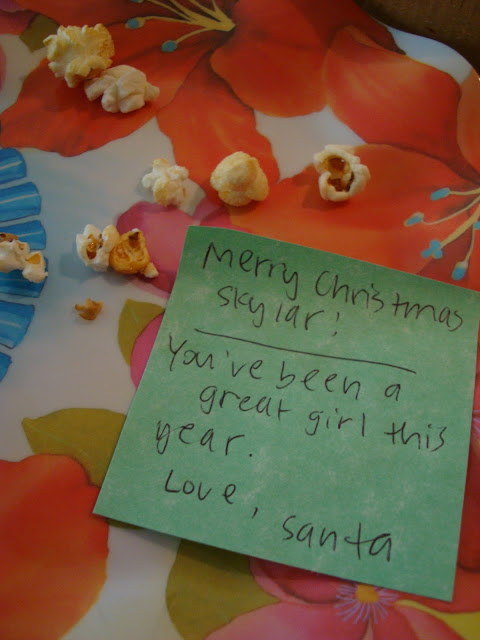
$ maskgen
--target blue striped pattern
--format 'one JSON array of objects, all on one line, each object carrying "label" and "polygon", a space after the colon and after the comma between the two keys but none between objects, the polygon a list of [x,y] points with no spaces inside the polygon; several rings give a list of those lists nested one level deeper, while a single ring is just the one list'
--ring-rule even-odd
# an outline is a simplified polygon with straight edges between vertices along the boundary
[{"label": "blue striped pattern", "polygon": [[11,357],[4,353],[0,352],[0,383],[3,378],[4,378],[11,363]]},{"label": "blue striped pattern", "polygon": [[22,340],[26,333],[34,314],[34,306],[4,301],[0,300],[0,344],[10,348],[16,347]]},{"label": "blue striped pattern", "polygon": [[15,224],[5,225],[0,225],[0,233],[10,233],[16,235],[20,241],[28,243],[31,250],[41,250],[45,248],[46,244],[46,234],[42,223],[38,220],[29,221]]},{"label": "blue striped pattern", "polygon": [[10,187],[0,189],[0,222],[23,218],[28,216],[40,214],[41,206],[41,197],[35,185],[31,182],[26,182]]},{"label": "blue striped pattern", "polygon": [[[10,233],[16,235],[20,241],[28,243],[31,250],[43,250],[46,246],[46,234],[42,223],[37,219],[22,219],[40,215],[42,200],[37,188],[32,182],[27,180],[27,168],[22,154],[14,148],[0,149],[0,212],[0,233]],[[8,273],[0,273],[0,294],[8,295],[6,300],[0,298],[0,382],[5,377],[12,363],[12,355],[4,352],[15,348],[24,338],[32,321],[35,311],[34,305],[10,300],[12,296],[27,298],[38,298],[46,282],[33,283],[23,278],[21,271],[16,270]]]},{"label": "blue striped pattern", "polygon": [[11,148],[8,148],[0,150],[0,184],[4,184],[4,183],[25,178],[27,174],[25,162],[21,154],[15,149]]}]

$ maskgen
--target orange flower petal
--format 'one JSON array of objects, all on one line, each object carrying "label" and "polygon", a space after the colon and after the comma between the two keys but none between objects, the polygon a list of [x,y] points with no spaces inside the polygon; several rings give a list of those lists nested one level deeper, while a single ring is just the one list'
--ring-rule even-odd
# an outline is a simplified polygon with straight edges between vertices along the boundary
[{"label": "orange flower petal", "polygon": [[[51,18],[59,24],[65,25],[76,25],[81,26],[85,24],[92,26],[99,22],[107,26],[117,23],[123,23],[130,18],[139,16],[160,15],[167,17],[177,17],[172,10],[161,8],[160,3],[153,3],[142,0],[125,0],[121,2],[117,0],[103,0],[99,2],[95,0],[82,0],[82,2],[67,2],[63,0],[18,0],[18,5],[26,9],[30,9],[36,13],[40,13]],[[216,4],[221,10],[230,0],[217,0]],[[139,43],[141,47],[141,38]]]},{"label": "orange flower petal", "polygon": [[289,2],[282,0],[262,0],[261,10],[257,0],[239,0],[233,7],[232,19],[237,25],[228,41],[212,55],[211,61],[213,69],[230,84],[242,101],[253,108],[268,114],[280,116],[293,116],[319,110],[324,106],[325,98],[322,68],[324,57],[333,33],[344,24],[354,24],[366,30],[386,46],[394,46],[391,36],[386,29],[374,21],[349,0],[340,0],[327,6],[323,3],[304,0]]},{"label": "orange flower petal", "polygon": [[115,64],[129,64],[145,72],[150,83],[160,88],[160,97],[137,111],[127,114],[112,114],[104,111],[99,100],[90,104],[81,87],[69,89],[62,79],[55,78],[44,60],[26,79],[16,102],[2,114],[2,126],[0,138],[4,146],[32,147],[61,153],[66,156],[76,155],[101,146],[112,140],[129,135],[152,118],[160,107],[170,102],[187,75],[205,52],[216,44],[218,37],[215,33],[201,38],[193,38],[173,53],[163,53],[160,48],[163,41],[179,37],[185,33],[185,27],[175,23],[152,21],[147,21],[141,29],[127,29],[123,23],[109,28],[116,47]]},{"label": "orange flower petal", "polygon": [[71,25],[82,26],[86,24],[92,26],[100,22],[106,26],[113,22],[125,20],[141,13],[140,5],[128,2],[120,3],[116,0],[102,0],[102,3],[97,0],[83,0],[80,2],[66,2],[63,0],[17,0],[18,4],[26,9],[30,9],[36,13],[40,13],[53,19],[59,24],[66,26]]},{"label": "orange flower petal", "polygon": [[255,156],[258,160],[272,185],[278,178],[278,169],[269,141],[256,130],[255,117],[251,110],[238,101],[227,85],[212,72],[207,60],[203,59],[189,76],[170,104],[160,110],[157,116],[160,128],[171,139],[177,163],[188,167],[190,178],[199,184],[209,196],[218,200],[218,196],[209,183],[210,176],[213,170],[222,159],[233,152],[240,150]]},{"label": "orange flower petal", "polygon": [[76,155],[98,147],[114,139],[128,135],[153,117],[156,107],[153,103],[129,114],[112,114],[104,111],[99,101],[89,102],[81,89],[70,89],[63,80],[55,78],[47,66],[46,62],[42,62],[26,79],[19,97],[16,102],[2,114],[0,140],[3,147],[33,147],[49,151],[55,151],[66,156]]},{"label": "orange flower petal", "polygon": [[19,462],[0,461],[0,563],[3,578],[0,582],[0,637],[18,640],[57,640],[83,616],[96,600],[106,578],[107,539],[108,527],[104,519],[91,514],[99,490],[88,484],[85,472],[77,462],[65,456],[36,455]]},{"label": "orange flower petal", "polygon": [[[465,182],[439,161],[411,151],[405,151],[384,145],[365,145],[357,148],[356,152],[370,169],[371,177],[365,190],[350,200],[342,203],[325,202],[319,195],[317,172],[310,166],[300,174],[280,182],[271,189],[271,194],[265,201],[235,210],[231,207],[230,214],[233,223],[251,232],[324,250],[415,273],[427,263],[421,256],[421,251],[427,248],[431,239],[437,231],[435,227],[418,224],[408,228],[403,222],[420,209],[428,220],[441,216],[442,201],[433,203],[429,197],[432,191],[445,184],[463,187]],[[454,223],[446,222],[443,233],[448,233]]]},{"label": "orange flower petal", "polygon": [[146,73],[148,81],[160,89],[160,97],[154,102],[157,108],[169,103],[187,76],[206,52],[217,45],[222,36],[217,33],[212,32],[186,39],[174,52],[162,52],[161,45],[168,40],[175,40],[193,29],[175,23],[152,20],[146,22],[143,27],[136,29],[128,29],[122,24],[115,25],[109,29],[115,44],[116,51],[114,65],[125,64],[133,66]]},{"label": "orange flower petal", "polygon": [[[116,23],[124,23],[128,18],[155,14],[173,17],[172,12],[155,6],[149,2],[144,2],[109,0],[97,1],[99,0],[83,0],[79,2],[67,2],[63,0],[17,0],[19,5],[36,13],[40,13],[49,17],[63,25],[75,25],[82,26],[86,24],[92,26],[99,22],[107,26]],[[225,5],[225,0],[217,0],[216,4],[221,8]]]},{"label": "orange flower petal", "polygon": [[480,172],[480,77],[473,69],[462,85],[462,92],[458,110],[458,141],[461,149],[466,159]]},{"label": "orange flower petal", "polygon": [[460,92],[458,84],[446,73],[397,53],[385,50],[356,29],[348,27],[339,32],[335,38],[325,60],[325,80],[328,92],[328,101],[337,116],[366,141],[384,143],[415,150],[434,156],[449,164],[467,178],[475,175],[463,158],[456,137],[457,108]]},{"label": "orange flower petal", "polygon": [[[242,0],[234,6],[233,20],[236,24],[235,30],[227,42],[211,56],[212,68],[231,86],[242,101],[253,108],[272,115],[291,116],[319,110],[324,106],[325,98],[322,80],[322,65],[327,45],[319,37],[314,26],[295,4],[276,0],[263,0],[260,11],[256,0]],[[310,3],[315,9],[317,14],[321,13],[321,6],[317,3]]]}]

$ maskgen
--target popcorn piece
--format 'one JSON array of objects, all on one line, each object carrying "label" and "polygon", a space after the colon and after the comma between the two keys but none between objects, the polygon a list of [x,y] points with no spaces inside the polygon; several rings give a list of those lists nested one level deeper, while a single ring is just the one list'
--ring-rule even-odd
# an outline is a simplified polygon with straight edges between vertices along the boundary
[{"label": "popcorn piece", "polygon": [[122,274],[129,274],[140,273],[149,278],[155,278],[159,273],[151,261],[143,232],[138,229],[134,229],[121,235],[120,240],[113,249],[110,254],[109,261],[111,267],[116,271]]},{"label": "popcorn piece", "polygon": [[47,57],[50,62],[49,67],[56,77],[64,77],[68,86],[72,88],[77,86],[81,81],[94,77],[111,66],[111,58],[114,54],[114,44],[109,32],[103,24],[98,24],[94,27],[62,26],[57,29],[57,34],[49,36],[43,41],[47,48]]},{"label": "popcorn piece", "polygon": [[146,278],[154,278],[159,275],[159,273],[155,266],[153,262],[149,262],[145,268],[142,273]]},{"label": "popcorn piece", "polygon": [[19,269],[22,270],[25,265],[25,260],[29,252],[29,245],[26,243],[20,242],[15,234],[5,233],[0,233],[0,272],[7,273],[13,270]]},{"label": "popcorn piece", "polygon": [[14,240],[18,240],[18,236],[14,234],[5,232],[1,232],[0,235],[0,242],[9,242]]},{"label": "popcorn piece", "polygon": [[0,272],[8,273],[13,270],[21,270],[24,278],[32,282],[38,283],[43,281],[48,274],[45,270],[45,261],[43,255],[40,251],[31,252],[28,243],[21,242],[15,234],[5,233],[0,233]]},{"label": "popcorn piece", "polygon": [[87,224],[82,235],[77,233],[76,240],[77,253],[86,266],[90,266],[97,271],[105,271],[110,266],[116,271],[123,274],[129,274],[140,273],[149,278],[157,277],[158,272],[151,260],[147,249],[144,235],[139,229],[134,229],[121,236],[114,225],[109,225],[102,231],[92,224]]},{"label": "popcorn piece", "polygon": [[188,170],[184,167],[177,165],[170,165],[166,159],[162,158],[156,158],[152,164],[152,172],[145,175],[142,179],[142,185],[147,188],[152,188],[153,194],[156,202],[164,206],[172,205],[179,206],[185,197],[186,191],[184,186],[184,182],[188,177]]},{"label": "popcorn piece", "polygon": [[83,319],[90,321],[95,320],[103,308],[103,303],[100,301],[95,301],[89,298],[88,297],[83,305],[77,304],[75,305],[75,309]]},{"label": "popcorn piece", "polygon": [[25,265],[22,271],[22,274],[24,278],[32,282],[37,283],[43,282],[48,274],[45,270],[46,265],[43,255],[40,251],[34,251],[27,256],[25,260]]},{"label": "popcorn piece", "polygon": [[348,199],[363,190],[370,177],[369,167],[360,163],[360,158],[353,153],[354,149],[348,146],[338,145],[326,145],[323,151],[315,154],[313,160],[315,168],[320,175],[319,180],[319,188],[321,196],[324,200],[343,201]]},{"label": "popcorn piece", "polygon": [[86,266],[92,267],[96,271],[106,271],[109,265],[109,259],[110,253],[114,247],[120,240],[120,235],[115,226],[111,225],[106,226],[102,232],[95,225],[87,224],[82,234],[77,234],[76,239],[76,243],[77,253]]},{"label": "popcorn piece", "polygon": [[148,82],[145,73],[127,65],[119,65],[110,69],[97,78],[87,81],[84,88],[88,99],[92,102],[103,94],[101,102],[103,109],[108,112],[114,113],[118,112],[127,113],[142,108],[146,102],[154,100],[158,97],[160,90]]},{"label": "popcorn piece", "polygon": [[269,192],[269,188],[267,179],[256,158],[250,156],[246,153],[238,151],[224,158],[217,166],[211,175],[210,182],[213,188],[217,190],[221,200],[228,204],[235,206],[242,206],[247,204],[252,200],[262,201],[266,198]]}]

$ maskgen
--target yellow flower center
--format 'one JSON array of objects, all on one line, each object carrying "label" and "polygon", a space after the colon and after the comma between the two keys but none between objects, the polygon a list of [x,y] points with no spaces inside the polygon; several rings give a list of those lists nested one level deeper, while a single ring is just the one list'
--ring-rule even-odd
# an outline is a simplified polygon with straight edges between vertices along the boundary
[{"label": "yellow flower center", "polygon": [[373,586],[369,585],[362,584],[358,584],[355,593],[355,597],[358,602],[365,603],[375,603],[379,601],[379,595]]},{"label": "yellow flower center", "polygon": [[398,594],[381,588],[376,588],[370,585],[350,583],[344,583],[339,586],[337,595],[337,599],[334,605],[336,611],[343,620],[352,621],[355,623],[364,622],[374,625],[380,620],[387,616],[390,608],[398,598]]},{"label": "yellow flower center", "polygon": [[[146,0],[152,5],[167,11],[167,15],[159,15],[143,16],[129,19],[126,24],[127,28],[134,29],[141,28],[148,20],[157,20],[178,23],[198,28],[174,40],[168,40],[162,43],[161,49],[165,52],[174,52],[181,41],[198,34],[213,31],[218,31],[228,33],[234,29],[235,24],[217,5],[215,0],[211,0],[209,7],[196,0],[164,0]],[[137,4],[142,4],[145,0],[131,0]]]}]

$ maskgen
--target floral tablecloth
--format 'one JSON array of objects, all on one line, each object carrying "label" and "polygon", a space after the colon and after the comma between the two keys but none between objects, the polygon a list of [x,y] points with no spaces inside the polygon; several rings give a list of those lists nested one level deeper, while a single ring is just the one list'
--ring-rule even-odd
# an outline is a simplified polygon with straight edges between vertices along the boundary
[{"label": "floral tablecloth", "polygon": [[[475,393],[469,464],[454,599],[447,603],[298,570],[129,527],[90,514],[173,286],[187,226],[192,224],[228,227],[326,250],[480,290],[480,251],[475,242],[480,223],[480,81],[464,59],[441,44],[385,28],[348,0],[114,0],[71,2],[56,0],[0,0],[0,232],[14,233],[47,256],[49,276],[44,283],[28,283],[16,271],[0,275],[0,634],[1,640],[80,640],[96,638],[184,640],[314,640],[444,640],[480,638],[480,385]],[[82,88],[70,89],[47,68],[43,39],[62,25],[87,25],[106,24],[115,43],[114,63],[136,66],[161,90],[158,98],[137,112],[112,114],[86,99]],[[159,275],[154,280],[89,271],[75,255],[75,236],[88,223],[117,226],[120,232],[141,228]],[[372,175],[365,191],[348,202],[334,203],[321,200],[311,156],[329,143],[353,145]],[[268,178],[271,193],[265,201],[236,209],[222,204],[208,182],[211,172],[222,158],[239,149],[257,157]],[[158,156],[189,168],[188,196],[181,208],[157,205],[140,180]],[[73,307],[87,297],[103,301],[104,310],[92,324],[78,317]]]}]

